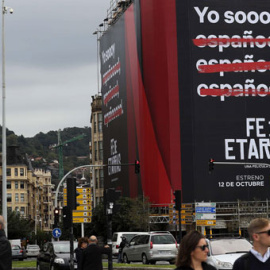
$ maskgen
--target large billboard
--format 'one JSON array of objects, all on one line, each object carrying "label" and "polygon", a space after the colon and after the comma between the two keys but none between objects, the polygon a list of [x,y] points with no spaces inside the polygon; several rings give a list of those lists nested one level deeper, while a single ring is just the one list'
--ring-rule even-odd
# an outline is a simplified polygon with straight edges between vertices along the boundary
[{"label": "large billboard", "polygon": [[[137,159],[141,161],[141,177],[134,175],[134,168],[117,168],[109,170],[105,178],[107,187],[121,188],[129,197],[144,193],[154,203],[171,203],[171,190],[182,189],[183,202],[202,201],[227,201],[259,199],[267,198],[270,190],[269,179],[269,166],[255,163],[268,163],[270,156],[269,146],[270,122],[267,112],[270,92],[269,59],[270,40],[268,36],[270,20],[269,3],[265,1],[238,0],[234,1],[214,0],[201,1],[195,0],[137,0],[103,36],[101,40],[101,75],[111,79],[102,82],[104,122],[104,140],[105,162],[120,162],[115,155],[121,156],[121,163],[130,163]],[[211,175],[208,171],[208,162],[210,158],[223,162],[254,163],[253,165],[233,164],[215,165]]]}]

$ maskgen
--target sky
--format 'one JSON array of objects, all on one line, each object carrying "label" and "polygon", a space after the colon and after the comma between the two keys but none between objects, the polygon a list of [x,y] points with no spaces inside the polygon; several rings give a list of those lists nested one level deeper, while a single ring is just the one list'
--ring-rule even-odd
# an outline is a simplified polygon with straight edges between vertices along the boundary
[{"label": "sky", "polygon": [[[26,137],[32,137],[40,132],[46,133],[51,130],[63,129],[67,127],[89,127],[91,114],[90,107],[92,96],[98,94],[97,41],[97,36],[93,34],[106,17],[112,0],[5,0],[5,6],[10,7],[14,10],[13,14],[5,14],[5,50],[6,94],[6,127],[17,135],[22,135]],[[2,126],[2,82],[1,85],[1,117],[0,122]],[[2,52],[0,58],[2,64]]]}]

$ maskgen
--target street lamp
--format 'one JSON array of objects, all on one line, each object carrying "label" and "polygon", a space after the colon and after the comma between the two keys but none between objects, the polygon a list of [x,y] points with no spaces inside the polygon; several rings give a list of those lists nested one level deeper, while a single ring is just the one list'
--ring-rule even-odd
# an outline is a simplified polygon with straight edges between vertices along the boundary
[{"label": "street lamp", "polygon": [[8,237],[7,224],[8,224],[7,219],[7,204],[6,183],[7,182],[6,175],[6,159],[7,155],[6,150],[6,128],[5,107],[6,91],[5,78],[5,31],[4,18],[8,11],[9,11],[11,15],[13,13],[13,9],[4,5],[4,0],[2,0],[2,214],[5,221],[5,232],[7,237]]}]

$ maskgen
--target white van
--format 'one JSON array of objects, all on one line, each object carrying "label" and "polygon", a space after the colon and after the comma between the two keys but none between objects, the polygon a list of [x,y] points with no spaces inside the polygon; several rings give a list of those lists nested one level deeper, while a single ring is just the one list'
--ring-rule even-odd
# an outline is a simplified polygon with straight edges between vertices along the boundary
[{"label": "white van", "polygon": [[112,241],[112,255],[114,256],[118,256],[119,251],[119,247],[122,240],[122,237],[125,237],[128,243],[134,236],[144,233],[142,232],[116,232],[113,234]]}]

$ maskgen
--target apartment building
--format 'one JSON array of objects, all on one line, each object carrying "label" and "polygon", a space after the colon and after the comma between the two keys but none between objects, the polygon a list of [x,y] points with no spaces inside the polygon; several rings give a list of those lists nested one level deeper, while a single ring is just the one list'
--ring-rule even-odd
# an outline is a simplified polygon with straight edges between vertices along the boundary
[{"label": "apartment building", "polygon": [[[53,198],[54,194],[52,192],[53,186],[51,182],[51,172],[40,169],[29,169],[28,167],[22,158],[18,158],[15,147],[12,150],[8,149],[7,168],[7,207],[8,211],[17,211],[24,218],[34,220],[36,225],[43,231],[51,231],[53,226]],[[2,168],[1,166],[0,171],[2,176]]]},{"label": "apartment building", "polygon": [[[103,124],[102,105],[102,95],[96,95],[92,97],[91,110],[91,135],[90,158],[90,165],[103,165],[103,133],[102,128]],[[104,172],[103,167],[94,167],[94,170],[92,172],[92,180],[93,196],[94,206],[98,204],[103,201],[104,181]]]}]

